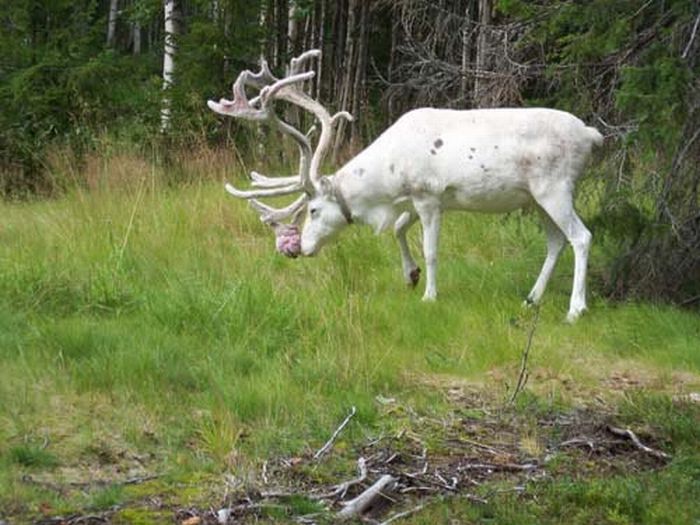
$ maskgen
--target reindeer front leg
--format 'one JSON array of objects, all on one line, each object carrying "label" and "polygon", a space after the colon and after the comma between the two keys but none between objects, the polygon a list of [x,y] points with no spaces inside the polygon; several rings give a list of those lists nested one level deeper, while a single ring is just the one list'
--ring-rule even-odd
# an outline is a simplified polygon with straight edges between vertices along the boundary
[{"label": "reindeer front leg", "polygon": [[421,270],[415,262],[410,252],[406,236],[408,230],[417,221],[418,217],[415,213],[407,211],[402,213],[395,223],[394,228],[395,235],[399,244],[402,261],[403,276],[406,283],[410,286],[415,287],[419,282]]},{"label": "reindeer front leg", "polygon": [[437,286],[436,282],[437,264],[437,256],[441,219],[441,210],[438,198],[431,197],[429,198],[423,198],[414,200],[415,208],[421,221],[423,232],[423,250],[426,267],[426,286],[422,301],[434,301],[437,296]]}]

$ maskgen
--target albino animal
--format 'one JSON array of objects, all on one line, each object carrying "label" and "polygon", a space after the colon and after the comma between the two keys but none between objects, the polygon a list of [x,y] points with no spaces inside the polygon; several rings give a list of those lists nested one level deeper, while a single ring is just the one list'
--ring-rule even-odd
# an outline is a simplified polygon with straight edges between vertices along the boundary
[{"label": "albino animal", "polygon": [[[437,295],[436,279],[438,244],[442,213],[449,210],[463,210],[483,212],[507,212],[532,205],[540,211],[547,237],[547,255],[540,273],[526,301],[536,304],[541,298],[566,240],[573,246],[575,260],[573,287],[567,319],[573,322],[586,308],[586,274],[591,235],[573,208],[573,189],[594,144],[601,144],[603,138],[598,131],[567,112],[538,108],[516,109],[453,110],[425,108],[413,110],[404,115],[368,147],[331,176],[320,176],[319,166],[332,138],[335,123],[341,118],[353,118],[344,111],[332,117],[322,105],[303,92],[301,84],[315,73],[302,67],[321,52],[313,49],[292,60],[288,76],[280,80],[272,75],[263,60],[260,73],[242,72],[233,86],[234,100],[209,101],[209,107],[220,114],[252,120],[266,120],[294,139],[299,146],[301,157],[298,176],[289,177],[268,177],[252,172],[252,183],[259,189],[240,191],[227,183],[226,189],[236,197],[248,199],[261,214],[261,219],[286,235],[277,241],[278,249],[289,255],[314,255],[350,223],[370,224],[378,233],[392,226],[399,243],[405,282],[416,285],[421,272],[410,252],[406,237],[408,229],[420,218],[423,230],[422,243],[427,272],[424,300],[433,301]],[[276,116],[272,104],[278,99],[297,105],[313,113],[321,125],[320,139],[313,154],[309,137]],[[298,199],[286,208],[276,209],[261,203],[258,198],[302,192]],[[279,225],[279,221],[290,216],[297,222],[305,205],[308,210],[299,246],[293,230]],[[245,92],[246,85],[260,88],[260,94],[249,102]]]}]

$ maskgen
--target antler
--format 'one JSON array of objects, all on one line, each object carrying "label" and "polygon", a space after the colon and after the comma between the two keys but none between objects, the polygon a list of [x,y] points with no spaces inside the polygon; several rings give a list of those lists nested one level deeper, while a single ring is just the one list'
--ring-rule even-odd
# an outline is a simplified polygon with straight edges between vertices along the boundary
[{"label": "antler", "polygon": [[[236,197],[247,199],[260,214],[263,222],[273,224],[291,216],[298,217],[308,199],[308,195],[314,192],[318,183],[320,165],[331,143],[334,125],[339,118],[353,119],[349,113],[342,111],[331,117],[327,110],[318,102],[302,91],[303,82],[315,76],[315,71],[304,71],[304,66],[312,59],[321,56],[320,50],[310,50],[291,60],[287,76],[281,79],[276,78],[270,71],[266,61],[261,59],[261,69],[257,74],[247,70],[240,73],[233,86],[233,100],[222,99],[218,102],[208,101],[208,107],[219,114],[255,121],[268,121],[283,133],[295,140],[299,148],[300,158],[298,175],[288,177],[268,177],[254,171],[250,175],[255,190],[239,190],[230,184],[226,184],[226,190]],[[275,100],[283,100],[311,112],[320,121],[321,131],[316,148],[312,151],[310,132],[306,135],[276,115],[273,104]],[[306,192],[287,207],[278,209],[261,203],[256,199],[297,193]],[[259,95],[249,100],[244,90],[248,86],[259,88]]]}]

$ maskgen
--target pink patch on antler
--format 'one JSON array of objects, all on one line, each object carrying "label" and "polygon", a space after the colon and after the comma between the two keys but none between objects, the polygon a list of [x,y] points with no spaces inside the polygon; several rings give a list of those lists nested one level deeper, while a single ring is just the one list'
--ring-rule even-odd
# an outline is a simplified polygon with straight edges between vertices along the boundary
[{"label": "pink patch on antler", "polygon": [[299,230],[297,226],[292,224],[283,224],[275,227],[276,243],[276,248],[278,252],[292,258],[297,257],[301,252],[301,239]]}]

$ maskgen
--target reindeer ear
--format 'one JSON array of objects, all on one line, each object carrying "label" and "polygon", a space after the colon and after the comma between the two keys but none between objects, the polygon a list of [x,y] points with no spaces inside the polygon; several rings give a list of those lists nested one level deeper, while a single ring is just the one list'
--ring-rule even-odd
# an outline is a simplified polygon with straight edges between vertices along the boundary
[{"label": "reindeer ear", "polygon": [[318,181],[318,188],[321,195],[326,196],[331,196],[334,194],[332,181],[326,176],[321,176]]}]

